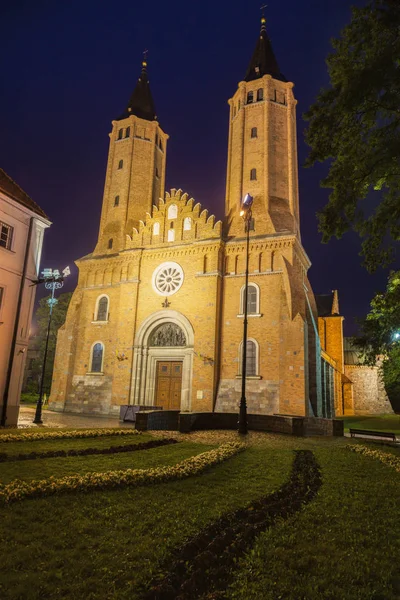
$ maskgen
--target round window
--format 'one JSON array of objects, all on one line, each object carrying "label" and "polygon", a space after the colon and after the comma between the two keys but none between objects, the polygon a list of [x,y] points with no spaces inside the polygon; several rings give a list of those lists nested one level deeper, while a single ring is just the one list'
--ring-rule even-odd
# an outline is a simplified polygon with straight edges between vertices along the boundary
[{"label": "round window", "polygon": [[154,271],[152,280],[153,288],[159,295],[166,296],[170,296],[179,290],[183,283],[184,275],[182,268],[178,263],[172,262],[167,262],[162,264]]}]

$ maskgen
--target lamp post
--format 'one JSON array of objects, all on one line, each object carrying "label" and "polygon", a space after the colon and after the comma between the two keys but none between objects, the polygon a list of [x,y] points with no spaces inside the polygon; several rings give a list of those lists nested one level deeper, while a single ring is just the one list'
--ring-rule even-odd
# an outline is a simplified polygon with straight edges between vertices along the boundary
[{"label": "lamp post", "polygon": [[253,203],[253,197],[248,194],[247,193],[242,202],[240,214],[243,218],[245,223],[246,241],[246,266],[245,275],[244,306],[243,336],[242,351],[242,380],[240,406],[239,413],[238,430],[239,434],[248,434],[247,421],[246,387],[246,373],[247,351],[247,330],[248,320],[247,316],[248,310],[248,283],[249,261],[249,235],[252,228],[252,212],[251,208]]},{"label": "lamp post", "polygon": [[53,308],[58,302],[54,296],[55,290],[63,287],[64,283],[64,278],[70,274],[70,270],[67,266],[60,275],[59,270],[45,269],[36,284],[43,283],[45,284],[45,288],[51,290],[51,296],[47,301],[49,308],[49,314],[46,338],[41,377],[39,396],[36,407],[35,417],[33,423],[38,424],[42,424],[42,411],[43,395],[44,381],[49,340]]}]

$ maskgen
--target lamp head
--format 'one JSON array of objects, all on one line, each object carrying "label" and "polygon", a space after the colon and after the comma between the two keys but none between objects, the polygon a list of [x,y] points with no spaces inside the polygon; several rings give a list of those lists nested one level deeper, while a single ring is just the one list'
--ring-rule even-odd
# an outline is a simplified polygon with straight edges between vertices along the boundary
[{"label": "lamp head", "polygon": [[249,194],[247,193],[243,199],[242,202],[242,209],[248,210],[246,209],[248,209],[252,206],[254,198]]},{"label": "lamp head", "polygon": [[70,275],[70,269],[68,265],[66,268],[65,267],[62,273],[63,273],[63,277],[68,277],[66,276]]}]

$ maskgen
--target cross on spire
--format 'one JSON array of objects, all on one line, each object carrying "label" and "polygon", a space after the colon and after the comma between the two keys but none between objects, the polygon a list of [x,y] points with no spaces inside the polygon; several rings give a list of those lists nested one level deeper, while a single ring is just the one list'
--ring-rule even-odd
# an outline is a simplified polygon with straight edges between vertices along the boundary
[{"label": "cross on spire", "polygon": [[266,4],[265,4],[261,6],[260,9],[262,12],[262,16],[265,16],[265,10],[263,10],[269,6]]}]

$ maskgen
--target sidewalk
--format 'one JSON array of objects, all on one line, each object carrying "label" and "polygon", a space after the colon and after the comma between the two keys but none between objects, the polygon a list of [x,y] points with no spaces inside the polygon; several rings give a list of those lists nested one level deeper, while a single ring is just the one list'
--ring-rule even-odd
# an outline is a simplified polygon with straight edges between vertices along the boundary
[{"label": "sidewalk", "polygon": [[33,423],[35,412],[35,406],[21,405],[20,410],[18,424],[18,428],[39,427],[64,428],[102,428],[125,427],[132,428],[132,423],[120,423],[118,418],[106,417],[96,417],[73,414],[53,412],[46,409],[42,410],[42,417],[43,425],[37,425]]}]

